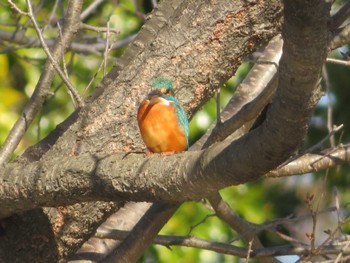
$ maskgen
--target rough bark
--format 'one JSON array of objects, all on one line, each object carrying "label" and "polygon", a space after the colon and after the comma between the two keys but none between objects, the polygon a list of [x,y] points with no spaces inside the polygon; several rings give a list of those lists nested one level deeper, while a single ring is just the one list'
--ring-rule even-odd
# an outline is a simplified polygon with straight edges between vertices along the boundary
[{"label": "rough bark", "polygon": [[[6,168],[7,174],[34,171],[27,180],[20,178],[19,184],[32,182],[32,188],[50,196],[49,202],[61,197],[61,201],[69,195],[63,187],[67,186],[78,192],[72,196],[81,200],[103,187],[107,192],[100,194],[99,200],[175,200],[169,193],[176,194],[182,201],[199,197],[198,188],[209,192],[225,186],[253,180],[275,167],[291,155],[303,140],[312,110],[318,98],[318,89],[315,89],[325,55],[328,7],[315,1],[286,1],[285,31],[284,38],[290,42],[283,47],[285,55],[281,62],[281,78],[276,98],[267,115],[267,119],[261,126],[238,141],[218,143],[204,152],[187,153],[171,156],[154,156],[147,158],[132,153],[123,159],[123,155],[115,152],[127,152],[143,148],[136,126],[135,115],[137,105],[149,88],[149,84],[154,77],[168,77],[174,81],[179,97],[190,115],[203,104],[226,79],[231,76],[245,56],[278,32],[281,7],[279,1],[215,1],[164,1],[159,9],[153,15],[118,64],[104,80],[101,94],[93,97],[87,107],[80,112],[76,122],[67,129],[52,148],[43,155],[40,160],[25,167],[22,163],[11,164]],[[68,242],[59,242],[59,248],[52,243],[54,238],[60,238],[57,232],[53,231],[43,236],[53,245],[45,252],[57,257],[57,251],[65,250],[64,255],[71,253],[66,251],[84,241],[74,242],[74,246]],[[38,193],[34,199],[27,198],[34,193],[21,190],[19,197],[29,200],[28,206],[36,207],[41,200]],[[39,259],[39,246],[20,255],[27,259]],[[26,221],[28,235],[33,237],[34,222]],[[17,231],[8,232],[14,221],[12,217],[5,228],[7,234],[16,236]],[[21,185],[16,185],[13,178],[3,184],[18,190]],[[52,182],[47,186],[39,182],[43,177]],[[56,172],[55,182],[48,177]],[[3,244],[9,252],[12,244]],[[54,221],[48,221],[46,226],[54,225]],[[70,169],[62,170],[66,163]],[[109,190],[120,191],[113,195]],[[63,162],[65,157],[71,160]],[[55,165],[48,166],[55,160]],[[35,225],[41,230],[41,225]]]},{"label": "rough bark", "polygon": [[[317,3],[313,3],[309,2],[307,4],[308,9],[309,15],[312,19],[311,20],[312,22],[310,26],[312,27],[316,26],[316,23],[318,19],[321,24],[321,25],[325,25],[329,14],[329,4],[328,6],[323,3],[318,3],[320,5],[318,5],[316,9],[320,9],[324,12],[321,12],[321,17],[313,16],[311,12],[310,6],[312,6]],[[137,244],[134,246],[130,246],[125,248],[126,251],[121,250],[123,249],[118,249],[120,255],[127,255],[128,251],[132,251],[133,251],[133,256],[131,257],[124,257],[123,259],[116,257],[117,262],[124,260],[133,259],[138,258],[141,254],[143,250],[142,248],[138,250],[138,246]],[[288,7],[297,7],[302,9],[303,8],[307,6],[302,6],[303,3],[299,2],[294,6],[293,6],[294,2],[289,2],[287,3]],[[149,217],[154,219],[158,217],[158,220],[154,220],[157,222],[163,220],[162,216],[157,217],[157,215],[153,215]],[[323,33],[321,38],[323,42],[321,45],[325,43],[324,42],[326,35],[325,31],[321,32]],[[320,57],[325,57],[325,53],[323,48],[320,53]],[[287,44],[297,44],[292,40],[288,39],[286,40],[291,42]],[[315,71],[315,76],[319,77],[320,72]],[[320,65],[324,61],[320,60],[322,61],[319,61],[319,65],[316,67],[320,67]],[[146,224],[147,222],[147,216],[145,216],[144,220]],[[288,31],[288,25],[283,28]],[[314,83],[314,87],[317,88],[317,83]],[[138,253],[138,256],[136,258],[135,253]],[[295,11],[294,13],[293,11],[292,15],[296,15]],[[154,237],[155,233],[155,232],[151,233]],[[145,246],[147,245],[143,244],[143,248],[147,247]],[[287,21],[292,23],[293,26],[293,21]],[[287,9],[286,12],[287,12],[291,11]],[[159,227],[156,229],[160,229],[160,225]],[[133,234],[134,231],[130,233]],[[138,251],[135,251],[135,247],[136,249]],[[325,46],[322,47],[325,48]],[[280,89],[282,85],[281,84]],[[269,259],[266,260],[269,261]],[[306,113],[307,115],[307,110]],[[157,223],[153,224],[154,225]]]}]

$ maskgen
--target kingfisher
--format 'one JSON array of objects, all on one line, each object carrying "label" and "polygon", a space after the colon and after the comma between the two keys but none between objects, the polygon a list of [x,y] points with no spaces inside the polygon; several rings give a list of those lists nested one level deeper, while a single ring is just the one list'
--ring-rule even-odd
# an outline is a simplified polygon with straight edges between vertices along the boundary
[{"label": "kingfisher", "polygon": [[159,78],[152,81],[152,87],[153,89],[141,103],[137,115],[138,124],[143,141],[151,153],[175,153],[185,151],[188,149],[189,126],[186,114],[179,102],[174,96],[175,92],[170,79]]}]

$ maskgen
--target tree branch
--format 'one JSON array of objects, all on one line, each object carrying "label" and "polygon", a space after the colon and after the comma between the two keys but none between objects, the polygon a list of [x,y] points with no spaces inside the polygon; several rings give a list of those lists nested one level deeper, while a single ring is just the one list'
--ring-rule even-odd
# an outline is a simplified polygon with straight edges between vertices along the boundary
[{"label": "tree branch", "polygon": [[[6,49],[0,52],[0,53],[4,53],[14,49],[29,48],[40,48],[41,44],[38,38],[30,37],[25,36],[23,31],[13,32],[6,31],[4,30],[0,30],[0,40],[18,44],[23,46],[10,49]],[[102,38],[96,43],[87,43],[71,42],[67,48],[68,50],[79,53],[88,53],[99,54],[105,50],[106,44]],[[133,34],[124,38],[124,39],[112,42],[110,44],[111,49],[114,50],[118,49],[130,43],[135,39],[137,34]],[[48,47],[51,48],[56,44],[57,40],[55,39],[45,39],[45,42]],[[79,27],[83,29],[86,27]]]},{"label": "tree branch", "polygon": [[350,162],[350,143],[345,145],[341,145],[333,149],[328,149],[323,151],[319,154],[313,154],[309,153],[305,154],[294,160],[278,168],[267,173],[265,177],[281,177],[295,175],[300,175],[312,172],[316,172],[327,169],[346,162]]},{"label": "tree branch", "polygon": [[[205,151],[191,152],[169,156],[153,156],[145,158],[134,154],[126,157],[122,154],[109,155],[99,159],[88,154],[75,157],[71,156],[65,158],[61,157],[43,162],[38,162],[21,167],[17,164],[9,164],[0,171],[1,184],[0,195],[2,217],[20,211],[43,206],[66,205],[83,201],[110,200],[146,201],[181,202],[189,200],[196,200],[206,197],[212,192],[228,186],[245,182],[239,173],[232,173],[241,169],[237,166],[220,164],[230,175],[223,180],[223,175],[217,175],[204,167],[193,170],[193,165],[199,162],[203,162],[203,157],[206,156],[205,161],[212,165],[223,152],[218,152],[216,156],[212,154],[211,148]],[[324,155],[309,154],[296,160],[277,170],[269,172],[266,176],[285,176],[284,171],[289,175],[305,173],[309,171],[317,171],[338,164],[342,161],[349,159],[349,146],[347,145]],[[24,169],[33,176],[28,178],[22,176]],[[221,143],[223,151],[227,150],[225,143]],[[305,165],[306,157],[309,165]],[[292,170],[293,166],[298,168]],[[317,164],[321,162],[322,166]],[[208,156],[212,156],[211,160]]]},{"label": "tree branch", "polygon": [[[214,143],[225,139],[248,121],[254,120],[271,100],[277,87],[277,79],[276,75],[280,58],[282,53],[282,44],[283,42],[280,36],[277,36],[266,46],[265,51],[240,85],[232,98],[222,113],[223,118],[223,122],[215,127],[211,132],[206,132],[210,137],[204,136],[205,144],[204,142],[203,149]],[[253,93],[251,87],[254,86]]]},{"label": "tree branch", "polygon": [[[266,41],[277,32],[281,14],[281,3],[277,1],[247,4],[246,1],[231,1],[219,2],[208,9],[208,3],[199,5],[197,1],[163,1],[140,32],[137,40],[129,46],[123,57],[118,60],[113,70],[104,78],[103,82],[90,99],[90,106],[81,112],[75,124],[68,127],[65,123],[61,128],[37,147],[33,147],[26,155],[25,161],[36,160],[49,160],[55,156],[69,156],[83,154],[84,152],[97,153],[103,149],[112,153],[137,149],[142,145],[136,126],[134,115],[136,111],[135,101],[142,98],[148,89],[148,85],[155,76],[168,75],[176,84],[178,98],[186,98],[185,104],[192,112],[213,94],[216,87],[231,75],[235,68],[239,67],[239,61],[262,43]],[[56,245],[62,255],[69,255],[79,243],[84,242],[84,238],[88,232],[93,233],[93,221],[98,222],[104,218],[91,216],[87,226],[85,216],[98,209],[109,211],[108,206],[99,204],[95,205],[70,207],[58,220],[75,217],[73,223],[80,225],[83,231],[82,235],[76,236],[69,228],[69,224],[65,223],[59,231],[53,233],[58,241],[63,241]],[[38,225],[36,221],[35,224],[27,225],[26,230],[29,236],[35,235]],[[29,255],[34,256],[33,250],[21,250],[25,252],[15,256],[28,259]],[[12,231],[11,240],[17,240],[21,232]],[[56,218],[50,218],[51,224],[56,225]],[[198,25],[207,30],[198,32]],[[192,22],[194,14],[198,24]],[[70,119],[74,122],[78,113]],[[50,151],[51,145],[56,142],[55,146]],[[12,247],[7,240],[6,247]],[[65,242],[67,234],[70,242]],[[29,213],[25,213],[31,218],[34,217]],[[47,255],[52,251],[46,250]],[[55,250],[55,245],[50,248]],[[172,21],[171,25],[166,21]],[[61,135],[58,141],[57,135]],[[59,149],[59,153],[54,152]],[[212,80],[209,84],[208,79]]]},{"label": "tree branch", "polygon": [[[152,204],[152,205],[143,216],[149,220],[148,222],[141,220],[135,225],[133,229],[129,234],[123,241],[106,259],[103,263],[123,263],[136,262],[140,257],[142,252],[152,243],[154,238],[161,229],[165,224],[172,216],[179,206],[180,205],[158,204]],[[158,224],[154,224],[152,218],[156,218]]]},{"label": "tree branch", "polygon": [[[250,224],[246,221],[241,218],[232,211],[228,204],[223,201],[218,191],[207,198],[215,211],[217,216],[226,222],[233,229],[239,234],[240,234],[247,243],[251,242],[251,247],[254,251],[258,249],[263,249],[264,247],[260,241],[259,238]],[[263,258],[259,260],[263,263],[277,262],[274,258]]]},{"label": "tree branch", "polygon": [[[223,254],[239,256],[239,257],[244,258],[248,255],[252,258],[259,258],[260,260],[267,257],[271,257],[289,255],[314,255],[314,253],[309,246],[293,245],[278,246],[267,248],[253,249],[250,254],[248,253],[247,249],[218,242],[209,241],[194,237],[170,236],[159,235],[154,238],[154,243],[168,247],[173,246],[181,246],[205,249]],[[319,250],[317,251],[317,255],[322,255],[326,254],[335,255],[342,251],[346,255],[350,255],[350,248],[342,245],[330,245],[324,246]],[[101,238],[109,238],[121,240],[126,238],[129,232],[127,231],[114,230],[110,233],[105,235],[97,235]]]},{"label": "tree branch", "polygon": [[350,2],[348,1],[346,1],[342,7],[333,15],[330,21],[330,28],[333,29],[333,30],[337,28],[349,17],[350,13]]},{"label": "tree branch", "polygon": [[[9,158],[15,149],[39,110],[41,109],[42,105],[49,93],[49,89],[56,71],[50,59],[48,59],[45,64],[43,72],[30,99],[21,114],[21,117],[16,122],[2,146],[0,150],[0,165],[8,161]],[[83,1],[74,1],[69,3],[66,15],[64,19],[64,31],[62,35],[61,41],[57,41],[52,52],[52,59],[56,61],[60,61],[68,45],[73,38],[78,28],[79,22],[77,19],[77,13],[80,13],[81,6]]]},{"label": "tree branch", "polygon": [[342,46],[350,42],[350,24],[348,24],[344,26],[344,27],[337,30],[335,32],[331,41],[329,45],[330,50],[333,50]]},{"label": "tree branch", "polygon": [[[242,21],[253,23],[256,10],[263,10],[262,6],[252,5],[247,5],[247,12],[233,12],[227,15],[227,6],[234,3],[226,2],[216,6],[211,6],[210,10],[205,9],[205,5],[198,6],[193,2],[181,3],[181,8],[177,9],[170,18],[174,18],[173,28],[183,25],[179,21],[191,21],[189,28],[190,35],[184,35],[175,31],[170,31],[165,25],[168,19],[156,12],[155,17],[162,18],[164,23],[157,24],[155,19],[145,27],[144,33],[128,50],[112,72],[104,81],[105,92],[86,109],[82,112],[77,123],[67,131],[55,148],[60,150],[61,154],[72,157],[79,155],[83,157],[89,152],[99,152],[102,148],[109,152],[122,151],[129,151],[141,144],[135,128],[135,123],[130,122],[135,113],[135,94],[139,100],[149,88],[148,83],[156,76],[160,75],[172,76],[177,84],[179,97],[184,98],[185,106],[193,111],[215,92],[216,88],[232,73],[233,65],[251,51],[251,46],[234,58],[230,56],[226,61],[217,61],[219,52],[224,58],[226,53],[235,54],[229,46],[237,47],[237,44],[232,44],[232,39],[236,39],[238,30],[245,38],[246,43],[251,43],[255,46],[257,39],[263,39],[264,35],[256,34],[256,29],[252,28],[243,29],[233,26]],[[253,173],[253,169],[263,168],[259,173],[274,167],[299,145],[304,133],[304,129],[294,137],[296,129],[295,120],[301,119],[305,127],[314,103],[308,104],[310,97],[310,91],[316,82],[312,79],[301,78],[285,92],[279,91],[280,95],[277,100],[289,107],[297,105],[299,110],[295,116],[286,116],[288,120],[280,120],[286,110],[279,112],[282,116],[277,117],[278,110],[283,108],[278,105],[269,112],[267,121],[259,128],[235,144],[219,144],[214,146],[207,152],[201,152],[202,156],[193,163],[179,162],[169,157],[172,164],[181,165],[191,164],[178,173],[188,183],[192,179],[192,175],[188,176],[193,170],[193,176],[199,180],[208,178],[209,174],[223,169],[224,184],[232,179],[233,170],[243,163],[247,166],[252,165],[252,160],[261,162],[243,175],[241,182],[258,178],[259,174]],[[192,10],[206,19],[197,21],[203,23],[210,22],[207,27],[209,34],[205,33],[201,36],[193,34],[197,25],[191,26],[193,19],[184,20],[186,13],[182,10]],[[286,136],[285,130],[278,130],[287,122],[291,128],[291,133],[293,138],[285,144],[281,143],[281,135]],[[270,144],[272,138],[265,140],[270,132],[271,138],[277,134],[270,131],[277,131],[278,141],[274,142],[263,151],[256,144],[259,140]],[[322,47],[324,34],[318,31],[320,38],[316,37],[318,58],[323,59]],[[218,6],[220,10],[220,20],[215,24],[207,18],[213,14]],[[153,172],[163,173],[163,169],[157,170],[164,161],[156,161],[156,155],[153,159]],[[311,61],[301,60],[300,64],[294,64],[295,60],[289,60],[291,70]],[[37,165],[55,156],[55,149],[47,153]],[[116,141],[111,140],[111,134],[115,134],[116,127],[121,135]],[[172,181],[166,181],[169,177],[158,182],[160,188],[163,183],[170,187]],[[316,66],[312,64],[310,76],[317,75]],[[185,43],[188,38],[196,42],[193,48]],[[191,182],[190,188],[195,189],[200,186],[196,181]],[[296,98],[300,93],[306,91],[306,98]],[[178,42],[169,42],[169,35],[173,35]],[[279,89],[283,89],[291,83],[286,81]],[[297,21],[306,17],[308,21],[315,22],[303,14],[303,18],[297,17]],[[64,173],[59,179],[65,187]],[[302,106],[307,106],[307,112],[301,113]],[[141,165],[148,166],[149,162],[147,158]],[[310,60],[318,65],[313,59],[317,56],[313,53]],[[209,85],[208,78],[213,80],[213,86]],[[292,43],[305,43],[307,36],[304,41],[295,41]],[[236,160],[232,166],[227,166],[232,160]],[[211,185],[213,179],[208,180],[209,190]],[[132,57],[137,57],[136,61],[130,63]],[[182,64],[184,57],[190,62]],[[229,6],[234,10],[243,10],[235,7]],[[271,37],[273,32],[264,32]],[[316,12],[321,16],[326,12]],[[234,28],[234,32],[224,31]],[[307,52],[312,51],[307,44]],[[145,59],[152,54],[153,59]],[[239,174],[241,170],[235,170],[235,174]],[[225,71],[217,72],[218,67]],[[81,181],[84,187],[86,178]],[[307,28],[305,34],[312,32]],[[249,145],[247,137],[252,140]],[[132,139],[138,140],[134,145]],[[273,13],[271,9],[271,2],[268,9]],[[323,20],[318,22],[324,26]],[[158,25],[151,28],[152,23]],[[151,39],[150,42],[140,40]],[[173,11],[170,4],[169,12]],[[219,161],[222,156],[227,158]],[[194,171],[199,167],[198,174]],[[68,181],[72,179],[69,173]],[[140,169],[141,174],[146,170]],[[237,159],[242,151],[243,155]],[[86,165],[96,163],[92,161]],[[136,73],[139,78],[135,80]],[[132,169],[138,167],[128,166]],[[119,74],[116,79],[114,74]],[[194,69],[193,73],[188,69]],[[86,174],[88,178],[92,174]],[[224,146],[225,150],[220,153]],[[170,176],[177,174],[173,172]],[[200,56],[205,53],[205,57]],[[125,96],[126,91],[129,96]]]}]

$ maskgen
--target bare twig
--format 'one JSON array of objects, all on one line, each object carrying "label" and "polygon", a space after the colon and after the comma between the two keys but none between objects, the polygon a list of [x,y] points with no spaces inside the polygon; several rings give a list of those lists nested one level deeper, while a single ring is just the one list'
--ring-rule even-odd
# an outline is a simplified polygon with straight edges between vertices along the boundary
[{"label": "bare twig", "polygon": [[221,125],[222,122],[221,117],[221,104],[220,106],[221,102],[220,97],[221,93],[220,95],[221,88],[219,88],[217,92],[216,101],[216,105],[217,121],[217,126]]},{"label": "bare twig", "polygon": [[346,66],[350,66],[350,61],[348,61],[337,59],[332,58],[328,58],[327,57],[326,62],[330,63],[335,64]]},{"label": "bare twig", "polygon": [[[243,258],[247,256],[248,250],[234,246],[227,245],[222,243],[212,242],[193,237],[167,236],[159,235],[154,238],[154,243],[166,246],[168,247],[174,245],[193,247],[204,249],[206,249],[220,253],[225,253],[231,255],[236,255]],[[291,248],[289,249],[298,248],[297,251],[303,251],[303,253],[299,253],[294,251],[289,251],[301,255],[311,255],[311,249],[308,245],[278,232],[274,232],[280,237],[288,241],[293,243],[293,246],[282,247],[258,248],[252,250],[249,257],[258,257],[263,254],[268,257],[267,253],[272,253],[272,251],[277,251],[282,248],[287,255],[289,253],[284,249]],[[127,238],[129,231],[113,230],[108,231],[99,231],[95,236],[99,238],[121,240]],[[300,216],[293,218],[288,217],[275,220],[273,222],[265,224],[257,229],[260,231],[279,224],[293,223],[297,221],[305,220],[311,216],[310,214],[304,216]],[[323,243],[314,253],[319,255],[324,254],[326,250],[332,246]],[[337,207],[331,207],[319,212],[319,214],[328,213],[336,211]],[[338,252],[342,251],[344,246],[347,251],[349,247],[345,247],[347,243],[338,243],[334,244],[339,248]],[[260,260],[264,259],[269,260],[269,258],[262,258],[261,256]],[[334,250],[332,254],[338,254]],[[275,255],[268,254],[270,257]]]},{"label": "bare twig", "polygon": [[51,12],[48,20],[48,24],[51,24],[54,19],[54,18],[56,14],[56,10],[57,10],[59,5],[61,2],[61,0],[55,0],[55,3],[53,8]]},{"label": "bare twig", "polygon": [[[33,48],[41,47],[41,43],[37,38],[31,37],[27,37],[24,35],[24,31],[19,31],[16,33],[0,30],[0,40],[4,42],[7,41],[13,43],[19,44],[20,46],[8,48],[0,51],[0,53],[7,53],[11,51],[30,47]],[[82,43],[72,42],[67,49],[68,50],[80,53],[91,53],[100,55],[100,52],[104,51],[106,46],[105,42],[98,38],[96,43]],[[132,35],[128,36],[121,40],[115,41],[110,43],[111,50],[115,50],[128,44],[134,41],[137,35],[136,33]],[[56,44],[57,40],[55,39],[46,39],[45,42],[48,47],[52,47]]]},{"label": "bare twig", "polygon": [[336,211],[338,224],[338,229],[341,234],[342,232],[342,230],[341,225],[343,224],[343,220],[340,212],[340,207],[339,196],[338,191],[336,187],[333,187],[333,194],[335,202]]},{"label": "bare twig", "polygon": [[342,124],[338,126],[334,126],[331,130],[324,138],[314,145],[310,147],[304,151],[302,152],[305,153],[310,153],[316,150],[321,149],[324,145],[324,144],[330,137],[334,136],[334,134],[341,130],[344,126],[343,124]]},{"label": "bare twig", "polygon": [[84,107],[85,104],[83,99],[80,96],[76,89],[70,81],[65,75],[61,68],[59,66],[57,62],[53,57],[49,49],[46,44],[38,24],[35,18],[32,8],[32,4],[31,0],[26,0],[27,2],[29,13],[28,11],[28,16],[32,22],[36,30],[41,43],[44,50],[51,62],[53,66],[64,82],[78,104],[79,107]]},{"label": "bare twig", "polygon": [[197,223],[191,226],[189,232],[188,230],[187,236],[190,236],[193,230],[200,225],[204,223],[207,219],[216,215],[217,214],[209,214],[207,215]]},{"label": "bare twig", "polygon": [[311,153],[319,149],[323,148],[325,142],[337,132],[341,130],[342,129],[344,125],[342,123],[341,125],[333,127],[333,129],[321,140],[319,142],[308,148],[303,151],[300,154],[293,156],[279,166],[280,167],[282,167],[289,163],[290,163],[298,159],[307,153]]},{"label": "bare twig", "polygon": [[299,175],[312,172],[315,172],[327,169],[345,162],[350,162],[350,144],[345,145],[340,145],[333,149],[328,149],[318,154],[312,154],[310,153],[304,154],[293,160],[284,164],[276,169],[269,172],[264,176],[269,177],[279,177],[295,175]]},{"label": "bare twig", "polygon": [[81,23],[80,29],[81,28],[83,30],[88,30],[100,33],[103,32],[107,32],[107,31],[118,34],[120,33],[117,29],[111,28],[110,28],[108,23],[108,27],[102,27],[92,26],[87,24]]},{"label": "bare twig", "polygon": [[[167,236],[163,235],[159,235],[154,238],[154,243],[168,247],[176,245],[210,250],[218,253],[238,256],[242,258],[246,258],[248,253],[247,249],[235,246],[222,243],[204,240],[196,237]],[[258,258],[279,256],[286,255],[306,255],[311,254],[311,249],[309,246],[297,245],[290,246],[289,244],[285,246],[277,246],[268,248],[254,249],[249,253],[251,258]],[[345,247],[342,245],[330,245],[323,247],[319,254],[336,255],[342,250],[344,255],[350,255],[350,251],[349,247]],[[128,235],[129,231],[114,230],[110,232],[105,234],[98,234],[97,237],[100,238],[116,239],[121,240],[125,239]]]},{"label": "bare twig", "polygon": [[331,17],[330,25],[331,29],[335,29],[337,28],[349,17],[350,13],[350,1],[346,1],[344,5]]},{"label": "bare twig", "polygon": [[39,26],[35,18],[33,11],[32,4],[31,0],[26,0],[28,8],[28,12],[24,12],[19,9],[11,0],[9,0],[9,2],[13,7],[14,8],[23,15],[25,15],[29,17],[33,24],[38,36],[42,46],[47,56],[55,69],[64,82],[76,101],[78,103],[79,107],[83,107],[85,103],[84,102],[84,101],[76,90],[76,89],[70,81],[65,75],[61,68],[59,66],[57,62],[53,57],[48,47],[45,42],[44,38],[42,34]]},{"label": "bare twig", "polygon": [[[258,237],[252,224],[251,224],[240,217],[233,211],[227,203],[223,200],[217,191],[207,198],[215,211],[217,216],[225,222],[234,230],[249,244],[248,251],[257,249],[264,248]],[[266,263],[275,262],[275,259],[266,258],[268,259],[262,259],[261,263]]]},{"label": "bare twig", "polygon": [[108,55],[110,51],[109,43],[110,41],[110,24],[108,20],[107,24],[106,39],[106,44],[104,54],[103,63],[104,61],[103,66],[103,75],[104,77],[107,73],[107,61]]},{"label": "bare twig", "polygon": [[[103,59],[99,66],[98,70],[95,73],[86,87],[84,91],[84,95],[87,92],[96,78],[99,72],[101,71],[101,70],[103,66],[103,74],[105,77],[106,73],[107,63],[108,59],[108,55],[112,49],[112,46],[109,46],[110,36],[109,32],[107,29],[106,40],[106,44],[105,46]],[[109,28],[109,22],[107,22],[107,28]]]},{"label": "bare twig", "polygon": [[[344,253],[342,252],[344,251],[340,251],[337,257],[334,262],[336,263],[340,262],[341,259],[345,260],[341,262],[346,262],[347,259],[349,259],[349,257],[343,258]],[[348,249],[350,245],[350,242],[348,242],[344,245],[343,249]]]},{"label": "bare twig", "polygon": [[[330,93],[330,84],[327,70],[325,66],[323,66],[323,68],[322,73],[326,89],[327,99],[327,128],[329,133],[331,133],[333,129],[332,112],[331,91]],[[335,141],[334,136],[332,136],[328,139],[330,140],[331,147],[335,147]]]},{"label": "bare twig", "polygon": [[[55,73],[55,70],[50,60],[47,60],[43,72],[29,101],[21,114],[21,117],[16,122],[5,141],[0,151],[0,164],[4,164],[8,160],[15,149],[39,110],[41,109],[42,105],[46,98],[50,94],[49,89]],[[52,55],[55,61],[61,60],[66,47],[73,37],[76,31],[78,23],[75,16],[76,12],[80,12],[82,4],[82,0],[78,1],[71,1],[69,2],[64,25],[68,29],[64,31],[63,36],[60,41],[56,43],[53,49]],[[9,2],[14,9],[23,13],[13,2],[9,0]]]},{"label": "bare twig", "polygon": [[80,20],[83,21],[92,13],[95,12],[96,8],[102,3],[105,1],[103,0],[94,0],[85,10],[81,12],[80,16]]},{"label": "bare twig", "polygon": [[290,242],[294,244],[303,245],[301,246],[306,246],[308,245],[292,237],[280,232],[281,231],[273,231],[277,236],[286,241]]},{"label": "bare twig", "polygon": [[254,251],[252,249],[252,245],[254,240],[252,239],[249,243],[248,245],[247,254],[245,261],[247,263],[249,262],[251,252]]},{"label": "bare twig", "polygon": [[[63,71],[64,73],[66,78],[69,79],[69,77],[66,65],[65,57],[64,56],[62,57]],[[72,100],[72,102],[75,108],[77,108],[77,105],[76,100],[74,94],[70,91],[72,90],[68,89],[68,93],[70,96]],[[59,23],[57,23],[57,24],[59,31],[60,37],[62,40],[62,32],[61,27]]]},{"label": "bare twig", "polygon": [[329,45],[329,49],[332,50],[333,50],[346,44],[350,42],[350,24],[348,24],[343,27],[339,29],[338,29],[333,33],[333,37]]}]

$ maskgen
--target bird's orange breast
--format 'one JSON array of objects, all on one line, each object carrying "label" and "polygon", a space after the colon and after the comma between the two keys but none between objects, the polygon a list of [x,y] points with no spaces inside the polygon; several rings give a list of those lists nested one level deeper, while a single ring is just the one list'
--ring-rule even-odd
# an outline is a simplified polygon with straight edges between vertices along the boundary
[{"label": "bird's orange breast", "polygon": [[175,110],[172,103],[166,104],[161,103],[151,104],[148,100],[144,100],[139,107],[137,119],[138,119],[138,123],[143,140],[149,150],[155,153],[166,152],[181,152],[187,150],[187,139],[183,130],[180,126],[178,120]]}]

